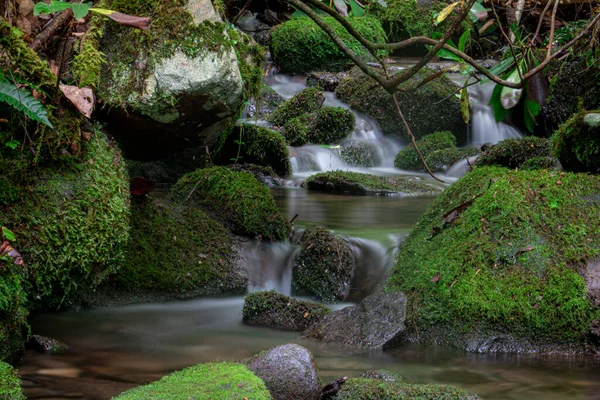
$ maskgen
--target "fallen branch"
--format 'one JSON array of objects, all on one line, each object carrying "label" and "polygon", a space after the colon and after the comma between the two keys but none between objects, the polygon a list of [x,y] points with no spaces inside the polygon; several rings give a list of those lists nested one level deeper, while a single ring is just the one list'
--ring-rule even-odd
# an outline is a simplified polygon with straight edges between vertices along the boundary
[{"label": "fallen branch", "polygon": [[73,14],[71,9],[66,9],[56,15],[53,19],[47,26],[35,39],[31,44],[30,47],[33,51],[39,51],[46,43],[50,38],[53,35],[59,30],[60,30],[73,19]]}]

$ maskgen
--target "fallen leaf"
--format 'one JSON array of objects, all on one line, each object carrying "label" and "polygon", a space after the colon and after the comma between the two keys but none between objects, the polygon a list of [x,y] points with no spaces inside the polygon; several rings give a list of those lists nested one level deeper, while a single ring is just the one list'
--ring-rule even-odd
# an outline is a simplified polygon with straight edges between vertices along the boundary
[{"label": "fallen leaf", "polygon": [[305,318],[307,318],[309,316],[309,312],[305,312],[303,316]]},{"label": "fallen leaf", "polygon": [[[148,193],[155,188],[155,183],[143,177],[138,176],[130,179],[130,193],[134,195],[140,196]],[[205,255],[201,254],[203,258],[207,257]]]},{"label": "fallen leaf", "polygon": [[559,179],[556,183],[558,185],[562,185],[562,183]]},{"label": "fallen leaf", "polygon": [[431,278],[431,282],[435,283],[439,281],[440,279],[440,273],[437,274],[433,277]]},{"label": "fallen leaf", "polygon": [[69,99],[82,114],[88,118],[90,118],[94,107],[95,102],[95,98],[92,89],[88,88],[81,88],[74,86],[60,84],[59,88],[64,95]]},{"label": "fallen leaf", "polygon": [[523,252],[529,252],[533,250],[534,248],[534,247],[530,245],[531,246],[528,246],[521,251]]}]

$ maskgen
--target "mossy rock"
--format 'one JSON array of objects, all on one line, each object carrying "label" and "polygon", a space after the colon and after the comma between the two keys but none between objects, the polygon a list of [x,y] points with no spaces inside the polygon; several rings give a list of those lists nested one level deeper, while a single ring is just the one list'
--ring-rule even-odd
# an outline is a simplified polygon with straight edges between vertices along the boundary
[{"label": "mossy rock", "polygon": [[195,171],[184,176],[171,189],[171,198],[177,202],[185,204],[189,201],[211,211],[217,216],[225,221],[235,233],[271,240],[286,240],[291,230],[291,225],[278,210],[272,196],[266,187],[256,180],[254,176],[245,172],[232,171],[223,167],[214,167]]},{"label": "mossy rock", "polygon": [[271,167],[279,176],[286,176],[291,174],[290,154],[287,143],[281,134],[272,130],[257,125],[244,123],[235,127],[229,136],[227,141],[220,152],[219,158],[221,162],[228,164],[235,161],[259,165],[266,167]]},{"label": "mossy rock", "polygon": [[283,130],[283,134],[290,145],[297,146],[308,144],[325,144],[334,143],[345,138],[353,132],[355,125],[355,116],[351,111],[343,108],[325,106],[314,112],[305,114],[288,121],[284,126]]},{"label": "mossy rock", "polygon": [[327,91],[334,92],[337,87],[342,80],[347,77],[347,72],[339,72],[335,73],[329,72],[312,72],[307,75],[307,81],[306,83],[308,87],[317,87],[321,90]]},{"label": "mossy rock", "polygon": [[[532,344],[529,349],[543,343],[583,345],[587,342],[591,323],[600,317],[600,308],[592,304],[586,293],[586,283],[578,271],[588,269],[600,256],[600,203],[597,199],[600,192],[600,179],[593,175],[565,173],[560,176],[551,171],[516,171],[495,167],[479,167],[447,188],[434,202],[418,222],[400,250],[396,264],[387,283],[387,290],[405,292],[409,299],[411,329],[418,329],[423,338],[428,330],[439,330],[448,343],[461,346],[462,338],[473,333],[500,332],[502,341],[508,337]],[[446,217],[452,209],[457,209],[459,213]]]},{"label": "mossy rock", "polygon": [[432,151],[425,157],[425,161],[432,171],[445,171],[455,163],[469,157],[477,156],[480,152],[479,148],[473,147],[460,148],[452,147]]},{"label": "mossy rock", "polygon": [[349,166],[356,167],[361,167],[365,168],[374,167],[381,163],[382,159],[378,146],[374,142],[366,141],[351,140],[343,143],[340,147],[340,156]]},{"label": "mossy rock", "polygon": [[[396,93],[397,98],[403,114],[417,140],[433,132],[447,130],[453,133],[460,143],[467,142],[466,134],[467,128],[460,114],[460,100],[454,96],[457,89],[456,85],[445,76],[441,76],[415,90],[408,90],[416,84],[434,73],[430,68],[423,68],[413,77],[398,87],[403,89]],[[365,75],[357,66],[350,71],[348,79],[344,80],[336,89],[336,96],[346,103],[356,111],[365,113],[377,121],[385,134],[398,136],[408,141],[409,137],[395,106],[392,96],[382,88],[371,78]]]},{"label": "mossy rock", "polygon": [[260,94],[254,98],[249,99],[250,103],[246,108],[248,118],[252,118],[265,119],[284,101],[283,97],[270,87],[262,83]]},{"label": "mossy rock", "polygon": [[[0,366],[2,366],[2,361],[13,363],[18,361],[24,355],[24,342],[28,333],[28,327],[27,320],[28,312],[26,308],[27,304],[27,295],[23,287],[24,283],[25,271],[21,266],[13,265],[11,261],[0,258]],[[13,245],[18,246],[15,242]]]},{"label": "mossy rock", "polygon": [[118,148],[98,131],[91,135],[89,142],[83,142],[80,159],[66,158],[64,162],[42,165],[25,173],[29,176],[20,188],[21,200],[10,207],[0,208],[0,221],[18,236],[16,244],[27,266],[32,287],[28,289],[29,298],[39,300],[38,306],[55,307],[65,301],[73,292],[86,288],[92,288],[118,269],[123,260],[125,247],[129,234],[129,212],[130,201],[129,184],[125,164]]},{"label": "mossy rock", "polygon": [[112,279],[111,284],[123,289],[134,291],[142,290],[175,293],[181,295],[188,293],[208,295],[237,294],[245,292],[247,285],[245,274],[237,264],[238,249],[235,241],[222,223],[214,219],[203,211],[186,205],[174,204],[167,199],[137,198],[132,201],[131,230],[124,265]]},{"label": "mossy rock", "polygon": [[[317,24],[307,17],[292,19],[271,29],[271,53],[275,62],[283,72],[295,74],[302,74],[315,71],[337,72],[342,71],[345,65],[352,61],[340,51],[328,35]],[[385,43],[386,37],[380,23],[375,18],[368,16],[358,18],[352,17],[347,18],[348,22],[364,37],[368,40],[379,43]],[[345,44],[349,48],[358,56],[369,60],[373,58],[367,50],[355,39],[332,17],[327,16],[322,19],[332,28]],[[381,51],[380,55],[385,56],[387,52]]]},{"label": "mossy rock", "polygon": [[395,196],[420,195],[434,193],[439,190],[414,178],[401,176],[388,177],[347,171],[332,171],[317,174],[310,176],[305,183],[309,190],[314,190],[335,193],[358,195],[391,195]]},{"label": "mossy rock", "polygon": [[530,136],[516,139],[507,139],[487,148],[475,162],[475,166],[490,166],[494,165],[509,168],[518,168],[529,159],[541,157],[552,157],[549,139]]},{"label": "mossy rock", "polygon": [[[456,138],[450,131],[439,131],[425,136],[420,140],[416,142],[417,147],[425,159],[432,153],[439,150],[454,148],[456,144]],[[424,167],[421,159],[417,151],[414,146],[410,145],[399,151],[394,160],[394,166],[397,168],[412,171],[424,171]]]},{"label": "mossy rock", "polygon": [[311,87],[302,90],[289,100],[282,103],[279,106],[268,118],[269,122],[277,126],[283,126],[288,121],[299,116],[316,111],[320,108],[325,100],[324,94],[317,88]]},{"label": "mossy rock", "polygon": [[341,390],[331,399],[342,400],[360,400],[367,399],[390,400],[435,399],[438,400],[474,400],[479,399],[479,397],[457,387],[446,385],[422,384],[416,384],[397,382],[389,382],[379,379],[357,378],[350,378],[342,385]]},{"label": "mossy rock", "polygon": [[556,159],[552,157],[547,156],[545,157],[537,157],[531,158],[527,160],[521,164],[520,168],[524,170],[531,170],[550,169],[555,168],[556,163]]},{"label": "mossy rock", "polygon": [[245,296],[242,312],[244,323],[251,325],[265,326],[275,328],[279,328],[297,331],[302,331],[315,322],[319,320],[331,310],[319,303],[294,299],[274,291],[263,291],[251,293]]},{"label": "mossy rock", "polygon": [[245,398],[260,400],[268,400],[272,398],[263,381],[245,366],[240,364],[228,362],[199,364],[170,374],[155,382],[129,390],[116,397],[115,400],[165,399],[174,400],[187,400],[191,398],[201,400],[241,400]]},{"label": "mossy rock", "polygon": [[585,172],[600,173],[600,126],[592,124],[592,122],[586,123],[585,119],[600,117],[600,111],[583,111],[576,114],[558,128],[551,138],[553,154],[560,160],[561,164],[565,170],[577,172]]},{"label": "mossy rock", "polygon": [[297,295],[305,295],[312,296],[322,301],[330,303],[344,300],[349,291],[354,268],[354,257],[348,246],[341,237],[322,227],[312,227],[305,231],[300,242],[302,248],[294,261],[292,276],[292,291]]},{"label": "mossy rock", "polygon": [[276,186],[283,186],[284,182],[282,178],[280,178],[270,166],[266,166],[268,167],[253,164],[243,163],[239,163],[230,165],[226,167],[234,171],[243,171],[251,174],[260,182],[269,187]]},{"label": "mossy rock", "polygon": [[405,379],[397,373],[385,370],[371,370],[365,372],[360,375],[360,378],[363,378],[381,380],[387,382],[401,382]]},{"label": "mossy rock", "polygon": [[17,371],[14,370],[10,365],[0,361],[0,393],[3,400],[25,400],[26,398],[23,394],[21,389],[19,376],[17,375]]},{"label": "mossy rock", "polygon": [[[391,42],[395,42],[416,36],[420,36],[431,37],[436,30],[436,28],[433,24],[433,16],[435,12],[440,12],[446,4],[435,0],[426,2],[411,0],[387,0],[384,7],[378,3],[370,4],[370,12],[381,21]],[[443,32],[442,27],[437,27],[438,32]]]}]

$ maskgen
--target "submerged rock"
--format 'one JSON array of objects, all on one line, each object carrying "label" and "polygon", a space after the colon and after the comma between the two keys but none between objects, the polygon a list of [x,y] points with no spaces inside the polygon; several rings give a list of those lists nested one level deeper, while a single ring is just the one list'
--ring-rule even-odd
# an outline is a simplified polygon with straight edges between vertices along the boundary
[{"label": "submerged rock", "polygon": [[331,312],[318,322],[311,326],[303,333],[302,337],[329,342],[335,342],[347,345],[365,347],[373,349],[388,347],[397,344],[402,340],[405,329],[405,321],[407,300],[403,293],[383,293],[370,296],[361,301],[358,305]]},{"label": "submerged rock", "polygon": [[264,381],[274,400],[295,400],[299,399],[316,400],[320,398],[320,383],[312,355],[306,348],[295,344],[287,344],[262,352],[244,363],[245,365]]},{"label": "submerged rock", "polygon": [[39,335],[31,335],[27,343],[28,348],[34,349],[35,351],[54,354],[61,353],[65,352],[67,348],[64,344],[53,338],[43,336]]},{"label": "submerged rock", "polygon": [[[531,136],[517,139],[507,139],[485,149],[475,163],[476,166],[489,166],[493,165],[511,168],[518,168],[525,165],[529,169],[536,169],[534,165],[544,165],[544,159],[548,158],[553,159],[550,147],[550,143],[548,139],[540,138]],[[555,163],[553,161],[545,163]]]},{"label": "submerged rock", "polygon": [[347,73],[345,72],[331,73],[333,72],[312,72],[307,75],[307,86],[311,87],[315,86],[324,91],[329,91],[333,92],[337,87],[343,79],[347,77]]}]

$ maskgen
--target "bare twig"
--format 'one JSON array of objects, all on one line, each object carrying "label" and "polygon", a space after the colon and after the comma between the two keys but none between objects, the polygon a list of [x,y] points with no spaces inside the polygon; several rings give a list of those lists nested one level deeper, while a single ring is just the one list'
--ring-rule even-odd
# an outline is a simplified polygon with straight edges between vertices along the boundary
[{"label": "bare twig", "polygon": [[73,17],[72,9],[66,9],[57,14],[51,22],[47,26],[35,39],[31,44],[30,48],[35,51],[39,51],[50,38],[54,33],[63,27],[70,22]]},{"label": "bare twig", "polygon": [[549,41],[548,43],[546,56],[547,58],[551,56],[552,47],[553,47],[555,29],[556,15],[559,3],[559,0],[554,0],[555,2],[554,7],[552,12],[551,23],[551,27],[549,37]]},{"label": "bare twig", "polygon": [[544,18],[549,8],[552,4],[552,1],[548,1],[545,6],[540,17],[535,33],[532,39],[532,44],[537,40],[541,42],[539,38],[539,33],[541,29],[541,27],[543,23]]}]

